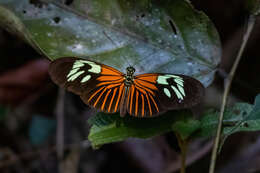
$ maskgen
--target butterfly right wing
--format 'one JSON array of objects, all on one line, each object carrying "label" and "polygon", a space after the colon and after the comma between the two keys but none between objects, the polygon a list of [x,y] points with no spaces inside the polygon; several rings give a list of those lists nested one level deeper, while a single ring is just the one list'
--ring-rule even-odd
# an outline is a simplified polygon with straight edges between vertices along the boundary
[{"label": "butterfly right wing", "polygon": [[160,114],[168,110],[173,109],[179,109],[188,108],[193,106],[199,103],[204,94],[204,88],[202,84],[197,80],[191,77],[183,75],[172,74],[154,73],[149,73],[135,76],[134,82],[129,91],[128,98],[128,111],[130,115],[141,117],[152,117]]},{"label": "butterfly right wing", "polygon": [[51,63],[49,69],[49,73],[53,81],[60,86],[65,88],[70,91],[80,96],[83,101],[87,104],[93,107],[102,111],[110,113],[117,112],[119,108],[120,101],[123,96],[124,92],[124,74],[117,70],[113,68],[100,63],[80,58],[64,57],[56,60]]}]

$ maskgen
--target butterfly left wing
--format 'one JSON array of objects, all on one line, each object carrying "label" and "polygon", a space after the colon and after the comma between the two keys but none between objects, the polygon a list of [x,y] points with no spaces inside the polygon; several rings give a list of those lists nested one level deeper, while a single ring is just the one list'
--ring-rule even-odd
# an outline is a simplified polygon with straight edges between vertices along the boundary
[{"label": "butterfly left wing", "polygon": [[103,64],[88,60],[79,58],[67,57],[63,57],[65,58],[60,58],[52,62],[49,67],[49,73],[53,81],[60,86],[65,88],[70,91],[78,95],[80,95],[82,100],[87,104],[91,106],[106,112],[110,113],[117,112],[119,108],[120,101],[123,96],[124,92],[124,74],[117,70],[109,66]]},{"label": "butterfly left wing", "polygon": [[143,117],[149,117],[157,115],[167,110],[172,109],[180,109],[192,107],[200,102],[204,94],[204,88],[202,84],[197,80],[188,76],[182,75],[171,74],[149,73],[135,76],[134,82],[129,91],[128,98],[128,107],[127,109],[130,114],[131,115]]}]

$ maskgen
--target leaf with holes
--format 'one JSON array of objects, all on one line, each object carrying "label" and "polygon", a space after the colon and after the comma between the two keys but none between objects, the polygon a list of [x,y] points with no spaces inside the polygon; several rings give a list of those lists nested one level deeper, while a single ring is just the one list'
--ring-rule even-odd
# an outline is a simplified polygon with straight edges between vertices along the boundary
[{"label": "leaf with holes", "polygon": [[[52,60],[66,56],[88,57],[88,59],[94,60],[114,67],[123,72],[129,64],[133,65],[138,73],[158,72],[163,73],[172,73],[183,74],[195,77],[207,86],[212,82],[216,68],[220,60],[221,51],[219,37],[213,24],[206,15],[201,12],[195,10],[188,1],[179,0],[171,1],[164,1],[159,4],[151,1],[136,1],[138,2],[110,0],[105,3],[101,0],[94,1],[90,0],[75,0],[68,6],[41,1],[15,0],[1,0],[0,4],[2,9],[0,13],[1,20],[6,21],[0,25],[9,26],[10,30],[14,30],[21,35],[25,35],[25,39],[29,40],[29,43]],[[9,15],[5,14],[7,10]],[[12,22],[14,18],[16,22]]]},{"label": "leaf with holes", "polygon": [[[209,86],[213,80],[216,69],[220,61],[221,53],[221,48],[218,34],[213,24],[203,12],[198,11],[193,8],[189,1],[179,0],[172,1],[168,0],[158,3],[154,1],[124,1],[112,0],[108,1],[98,0],[75,0],[67,6],[62,5],[57,2],[53,3],[46,0],[39,1],[17,0],[1,0],[0,5],[2,10],[0,10],[0,19],[8,22],[1,23],[2,26],[6,25],[17,33],[26,35],[24,38],[32,45],[41,53],[45,55],[52,60],[65,56],[82,57],[102,63],[113,67],[124,73],[127,66],[133,65],[136,70],[136,74],[148,73],[153,72],[182,74],[194,77],[202,82],[205,87]],[[155,119],[135,120],[130,121],[130,125],[124,121],[124,126],[117,126],[123,123],[111,123],[107,125],[98,126],[95,124],[92,126],[89,138],[95,145],[122,140],[128,137],[150,137],[154,135],[161,134],[172,129],[172,123],[171,119],[181,115],[177,112],[172,116],[161,116],[162,120]],[[4,11],[8,11],[10,15],[6,16]],[[144,126],[146,130],[141,131]],[[149,126],[150,122],[154,127]],[[13,23],[13,19],[18,22]],[[12,16],[11,20],[8,16]]]}]

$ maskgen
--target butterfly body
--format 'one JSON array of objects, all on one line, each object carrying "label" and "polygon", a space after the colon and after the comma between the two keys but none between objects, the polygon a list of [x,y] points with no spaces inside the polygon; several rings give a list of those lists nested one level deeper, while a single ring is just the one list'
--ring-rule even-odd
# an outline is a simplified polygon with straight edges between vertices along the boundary
[{"label": "butterfly body", "polygon": [[125,76],[125,81],[124,81],[126,86],[129,86],[127,87],[131,86],[132,82],[133,84],[134,76],[133,77],[135,70],[132,66],[130,66],[126,68],[126,72],[127,72]]},{"label": "butterfly body", "polygon": [[64,57],[66,58],[60,58],[52,62],[49,68],[49,73],[53,81],[57,84],[80,96],[85,103],[104,112],[111,113],[119,112],[122,117],[128,112],[130,115],[138,117],[152,117],[160,114],[170,109],[180,109],[192,107],[200,102],[204,94],[204,87],[200,82],[193,78],[184,75],[157,73],[148,73],[134,76],[135,70],[132,66],[126,68],[126,74],[123,73],[109,66],[96,62],[84,59],[78,58]]}]

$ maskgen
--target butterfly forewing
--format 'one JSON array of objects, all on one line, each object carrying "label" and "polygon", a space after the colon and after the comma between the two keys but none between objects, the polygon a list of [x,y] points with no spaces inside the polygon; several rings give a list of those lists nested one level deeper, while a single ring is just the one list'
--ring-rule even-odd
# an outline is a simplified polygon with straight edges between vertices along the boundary
[{"label": "butterfly forewing", "polygon": [[70,91],[81,96],[82,99],[85,103],[102,111],[111,113],[119,111],[119,106],[122,93],[122,89],[124,88],[124,84],[123,73],[113,68],[96,62],[78,58],[66,57],[64,58],[60,58],[52,62],[49,68],[49,73],[51,77],[54,82],[62,87],[64,87]]}]

